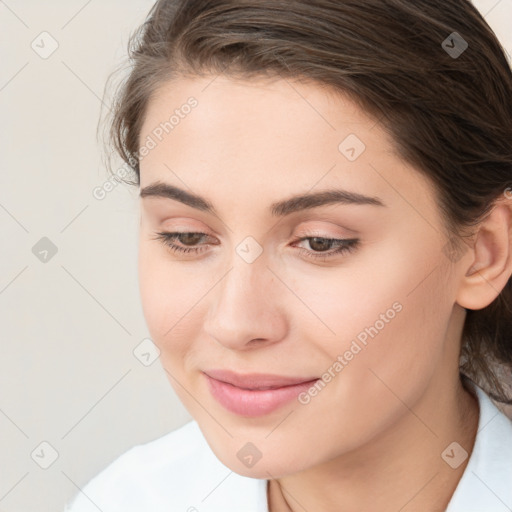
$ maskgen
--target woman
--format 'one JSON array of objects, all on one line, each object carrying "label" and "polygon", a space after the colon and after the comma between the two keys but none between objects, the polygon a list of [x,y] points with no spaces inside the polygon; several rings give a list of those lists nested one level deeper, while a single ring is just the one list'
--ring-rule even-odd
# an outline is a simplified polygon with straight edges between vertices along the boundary
[{"label": "woman", "polygon": [[194,420],[161,438],[129,450],[83,487],[68,511],[136,511],[405,511],[494,512],[512,509],[512,423],[489,399],[510,402],[504,378],[512,363],[512,73],[496,37],[471,3],[465,0],[431,1],[245,0],[241,1],[159,0],[132,41],[132,69],[117,98],[111,125],[112,144],[135,174],[140,193],[139,281],[145,319],[171,384]]}]

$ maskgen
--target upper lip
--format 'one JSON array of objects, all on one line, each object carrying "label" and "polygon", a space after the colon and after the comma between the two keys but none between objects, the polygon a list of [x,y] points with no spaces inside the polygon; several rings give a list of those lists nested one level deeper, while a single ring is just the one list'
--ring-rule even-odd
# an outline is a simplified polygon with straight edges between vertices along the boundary
[{"label": "upper lip", "polygon": [[317,380],[317,377],[291,377],[268,374],[256,373],[238,374],[229,370],[215,369],[211,369],[203,372],[210,377],[220,381],[225,382],[244,389],[263,389],[276,388],[298,384]]}]

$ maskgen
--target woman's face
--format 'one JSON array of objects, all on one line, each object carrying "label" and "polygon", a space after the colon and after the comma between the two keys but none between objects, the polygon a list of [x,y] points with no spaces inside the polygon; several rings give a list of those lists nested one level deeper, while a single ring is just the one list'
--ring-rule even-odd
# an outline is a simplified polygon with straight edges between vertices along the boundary
[{"label": "woman's face", "polygon": [[[448,257],[432,186],[421,174],[398,157],[382,127],[347,98],[331,94],[317,85],[280,80],[243,82],[221,77],[181,79],[160,88],[149,103],[140,137],[141,151],[141,208],[139,278],[144,315],[172,387],[200,427],[217,457],[235,472],[256,478],[281,477],[359,449],[411,414],[409,410],[427,396],[437,396],[456,380],[461,307],[456,304],[456,266]],[[262,373],[318,382],[287,389],[291,398],[280,402],[286,391],[241,391],[222,383],[215,387],[225,401],[213,394],[205,373],[228,369],[239,374]],[[156,182],[180,189],[184,197],[201,196],[195,205],[161,189],[147,189]],[[166,240],[190,252],[174,252],[158,234],[162,232],[200,233]],[[289,200],[302,195],[316,195],[316,199]],[[352,245],[328,240],[356,240]]]}]

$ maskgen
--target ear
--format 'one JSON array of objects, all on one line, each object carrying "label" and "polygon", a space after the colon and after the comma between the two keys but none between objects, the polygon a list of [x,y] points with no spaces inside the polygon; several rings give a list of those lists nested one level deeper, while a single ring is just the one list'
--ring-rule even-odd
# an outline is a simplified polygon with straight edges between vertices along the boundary
[{"label": "ear", "polygon": [[499,295],[509,280],[512,273],[512,199],[505,194],[505,199],[501,198],[497,200],[492,210],[483,221],[481,221],[474,236],[474,243],[470,252],[472,260],[468,266],[469,255],[459,262],[462,266],[461,271],[465,272],[461,280],[456,299],[457,303],[462,307],[473,310],[478,310],[486,307]]}]

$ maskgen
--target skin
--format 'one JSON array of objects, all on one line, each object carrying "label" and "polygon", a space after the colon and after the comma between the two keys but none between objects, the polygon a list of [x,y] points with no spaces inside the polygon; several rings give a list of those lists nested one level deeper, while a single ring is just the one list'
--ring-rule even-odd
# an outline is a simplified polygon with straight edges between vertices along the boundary
[{"label": "skin", "polygon": [[[205,197],[216,208],[216,216],[168,198],[148,196],[140,199],[139,285],[145,319],[171,385],[200,428],[216,456],[233,471],[250,477],[267,479],[270,512],[314,510],[331,511],[442,511],[446,507],[468,462],[453,470],[440,455],[454,440],[470,454],[475,440],[479,413],[477,400],[462,386],[458,371],[458,354],[466,307],[478,310],[493,301],[512,274],[510,250],[510,200],[500,201],[458,260],[449,259],[443,249],[447,240],[431,182],[399,157],[382,126],[344,96],[312,83],[284,80],[249,80],[210,76],[182,78],[162,85],[149,102],[140,136],[141,142],[192,95],[199,104],[141,160],[141,189],[159,180]],[[403,307],[307,405],[294,400],[266,416],[251,418],[230,413],[212,397],[201,370],[220,368],[244,373],[259,372],[290,376],[321,377],[365,327],[371,326],[397,301]],[[341,188],[381,199],[385,206],[342,204],[326,205],[277,218],[270,215],[270,205],[294,194]],[[324,261],[308,258],[304,253],[332,252],[336,247],[295,240],[307,236],[360,239],[359,247]],[[208,237],[193,239],[188,247],[199,248],[200,254],[174,254],[154,233],[179,231],[207,233]],[[353,132],[367,147],[355,161],[349,161],[338,149],[339,144]],[[240,257],[235,248],[250,235],[264,251],[251,264]],[[249,441],[263,454],[251,468],[241,462],[236,453]],[[186,248],[187,239],[173,242]]]}]

